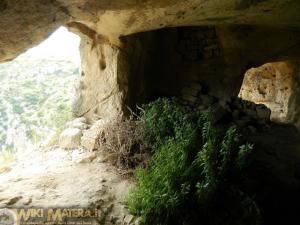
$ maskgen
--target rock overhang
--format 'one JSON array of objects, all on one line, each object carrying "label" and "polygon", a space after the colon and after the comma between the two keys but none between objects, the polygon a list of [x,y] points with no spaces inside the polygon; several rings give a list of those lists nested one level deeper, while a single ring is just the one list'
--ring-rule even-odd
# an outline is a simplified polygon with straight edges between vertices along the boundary
[{"label": "rock overhang", "polygon": [[75,22],[83,24],[91,30],[104,37],[111,43],[118,45],[119,41],[119,37],[135,33],[164,28],[167,27],[190,26],[217,25],[231,25],[246,24],[285,27],[287,26],[296,29],[300,26],[300,2],[296,0],[225,0],[221,1],[217,0],[189,0],[185,1],[173,0],[162,0],[158,1],[154,0],[139,1],[133,0],[119,0],[115,1],[101,0],[93,0],[89,1],[83,0],[50,0],[46,1],[38,0],[11,1],[3,0],[0,5],[0,24],[2,29],[0,31],[0,41],[1,45],[0,60],[5,61],[12,59],[29,48],[37,44],[43,40],[60,25],[64,25]]}]

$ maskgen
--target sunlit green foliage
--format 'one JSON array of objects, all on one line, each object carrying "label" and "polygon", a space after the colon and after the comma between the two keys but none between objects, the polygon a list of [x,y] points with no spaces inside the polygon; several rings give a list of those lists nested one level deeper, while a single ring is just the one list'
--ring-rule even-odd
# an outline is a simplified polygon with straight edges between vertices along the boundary
[{"label": "sunlit green foliage", "polygon": [[146,128],[155,148],[147,168],[139,168],[136,172],[137,185],[131,191],[127,199],[129,211],[141,217],[142,224],[160,225],[193,224],[200,224],[199,220],[205,224],[222,225],[246,224],[252,225],[259,224],[259,212],[254,201],[242,191],[236,183],[252,149],[252,145],[247,144],[241,145],[236,127],[231,127],[224,131],[218,130],[214,124],[212,112],[198,113],[187,113],[176,100],[160,99],[144,107],[142,118],[146,123]]},{"label": "sunlit green foliage", "polygon": [[75,63],[61,60],[53,60],[20,58],[8,63],[1,64],[0,69],[1,90],[0,91],[0,151],[8,148],[13,145],[15,149],[25,148],[27,144],[33,144],[42,142],[61,129],[72,118],[71,101],[75,92],[74,88],[76,80],[79,76],[79,67]]}]

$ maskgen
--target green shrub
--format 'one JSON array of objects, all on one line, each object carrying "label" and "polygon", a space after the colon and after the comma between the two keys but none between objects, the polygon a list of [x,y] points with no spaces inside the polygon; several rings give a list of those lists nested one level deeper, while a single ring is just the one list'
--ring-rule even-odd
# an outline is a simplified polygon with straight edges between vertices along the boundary
[{"label": "green shrub", "polygon": [[191,135],[187,132],[191,131],[192,133],[194,127],[188,120],[187,116],[184,111],[184,110],[180,105],[175,99],[169,100],[165,98],[161,98],[149,104],[144,106],[144,110],[141,117],[145,121],[146,131],[150,137],[153,143],[157,146],[162,144],[166,141],[171,138],[188,138],[183,135]]},{"label": "green shrub", "polygon": [[248,157],[251,152],[252,146],[248,144],[240,145],[239,136],[235,127],[230,127],[225,133],[215,129],[212,112],[197,114],[190,114],[185,111],[176,100],[159,99],[145,107],[141,118],[145,121],[147,131],[152,140],[155,149],[147,168],[139,168],[136,172],[137,185],[131,191],[127,199],[129,211],[141,217],[142,224],[158,225],[177,224],[194,224],[201,221],[205,224],[244,224],[258,224],[259,212],[253,200],[242,191],[236,183]]}]

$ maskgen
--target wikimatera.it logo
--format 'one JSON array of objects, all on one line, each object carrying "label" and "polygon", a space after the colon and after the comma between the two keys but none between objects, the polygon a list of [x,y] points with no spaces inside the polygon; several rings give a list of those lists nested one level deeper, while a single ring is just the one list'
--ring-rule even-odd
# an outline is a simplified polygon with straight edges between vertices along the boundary
[{"label": "wikimatera.it logo", "polygon": [[90,225],[94,219],[100,219],[102,216],[102,211],[98,209],[71,208],[70,208],[4,208],[0,210],[0,225],[37,225],[41,224],[45,225],[58,224],[81,225]]}]

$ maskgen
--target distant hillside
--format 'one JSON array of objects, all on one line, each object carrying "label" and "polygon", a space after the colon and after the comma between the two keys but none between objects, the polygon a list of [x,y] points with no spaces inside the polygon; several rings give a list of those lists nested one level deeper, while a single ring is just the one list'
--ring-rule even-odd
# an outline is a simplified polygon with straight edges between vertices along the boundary
[{"label": "distant hillside", "polygon": [[25,148],[38,143],[51,139],[54,134],[72,117],[71,108],[72,97],[74,96],[74,89],[76,81],[79,76],[79,65],[69,61],[43,59],[39,60],[21,57],[13,61],[4,64],[0,64],[0,80],[1,84],[0,95],[0,150],[15,150]]}]

